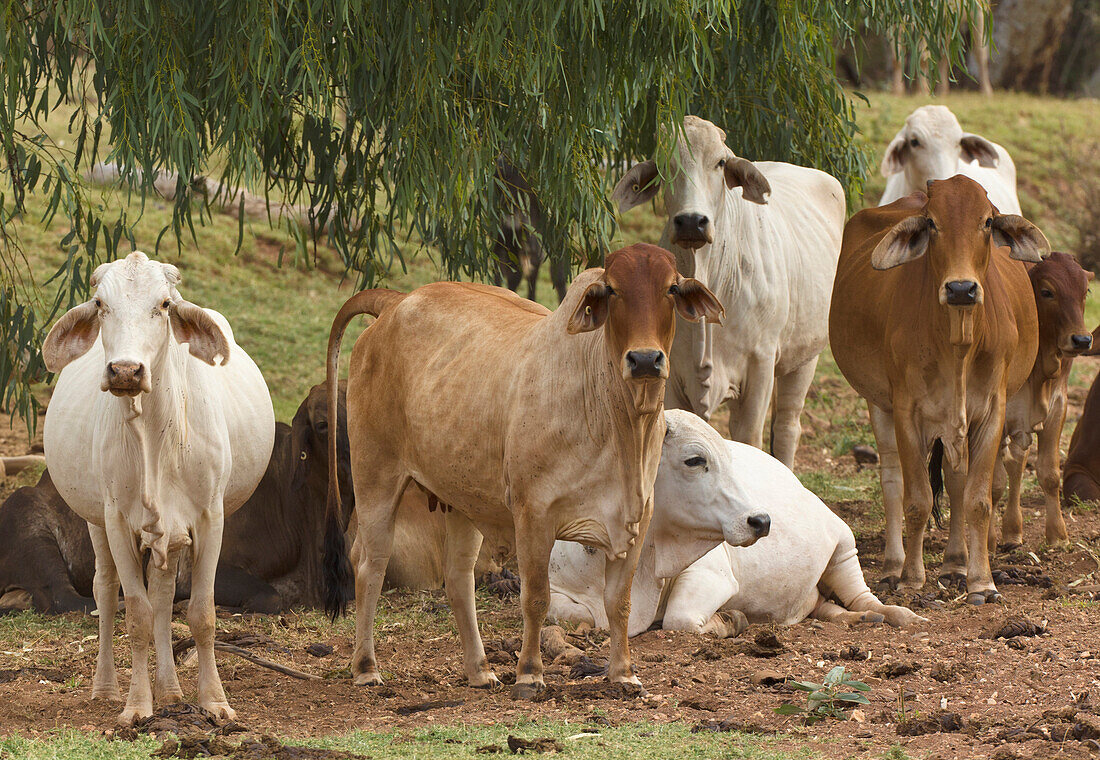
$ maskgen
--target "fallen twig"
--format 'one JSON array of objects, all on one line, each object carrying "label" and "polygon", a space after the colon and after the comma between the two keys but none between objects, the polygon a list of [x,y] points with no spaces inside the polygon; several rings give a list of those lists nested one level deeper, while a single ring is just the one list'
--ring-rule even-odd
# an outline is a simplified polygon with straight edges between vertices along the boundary
[{"label": "fallen twig", "polygon": [[[298,679],[307,680],[324,680],[319,676],[303,672],[274,662],[258,656],[243,648],[221,641],[215,641],[214,649],[234,654],[255,664]],[[177,642],[173,647],[175,656],[178,658],[189,649],[195,646],[194,639],[190,637]]]}]

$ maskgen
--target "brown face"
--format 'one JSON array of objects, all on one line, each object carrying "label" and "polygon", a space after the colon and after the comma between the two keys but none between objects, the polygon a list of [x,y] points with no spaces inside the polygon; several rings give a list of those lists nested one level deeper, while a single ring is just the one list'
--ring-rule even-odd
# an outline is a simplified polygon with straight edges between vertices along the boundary
[{"label": "brown face", "polygon": [[668,357],[674,335],[676,312],[689,321],[720,321],[724,311],[717,299],[700,282],[678,275],[672,254],[656,246],[638,244],[607,255],[602,281],[589,285],[569,324],[569,331],[574,333],[603,328],[609,351],[618,360],[623,379],[630,382],[638,411],[658,411],[663,395],[663,382],[669,375]]},{"label": "brown face", "polygon": [[1049,245],[1040,230],[1020,216],[999,214],[989,201],[985,191],[978,183],[960,174],[949,179],[928,183],[927,201],[922,212],[898,223],[877,245],[872,255],[872,265],[878,269],[887,269],[927,255],[931,275],[937,284],[939,303],[955,309],[967,309],[984,302],[983,284],[993,247],[1007,247],[1012,258],[1037,264],[1049,251]]},{"label": "brown face", "polygon": [[1030,276],[1036,301],[1042,346],[1055,346],[1062,354],[1074,356],[1092,348],[1092,336],[1086,329],[1084,323],[1084,307],[1089,283],[1094,275],[1082,269],[1072,256],[1061,252],[1053,252],[1048,258],[1030,270]]}]

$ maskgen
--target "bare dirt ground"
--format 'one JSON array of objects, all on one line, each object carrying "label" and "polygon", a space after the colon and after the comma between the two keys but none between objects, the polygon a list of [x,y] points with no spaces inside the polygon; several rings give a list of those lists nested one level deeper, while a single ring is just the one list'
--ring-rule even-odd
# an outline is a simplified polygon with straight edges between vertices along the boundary
[{"label": "bare dirt ground", "polygon": [[[917,603],[930,624],[903,631],[865,623],[852,627],[808,621],[788,629],[754,625],[738,639],[718,640],[677,632],[651,631],[632,641],[639,674],[651,694],[645,700],[594,678],[572,677],[568,665],[550,665],[543,701],[514,702],[506,689],[491,692],[466,688],[460,675],[460,649],[442,593],[388,593],[380,627],[379,654],[389,680],[383,688],[355,688],[346,669],[352,645],[350,624],[328,627],[315,612],[249,618],[222,613],[221,634],[255,634],[254,652],[269,659],[325,677],[315,682],[293,679],[223,653],[218,655],[224,682],[241,724],[253,731],[293,736],[334,734],[355,729],[392,729],[451,723],[494,723],[528,716],[615,723],[638,720],[685,721],[705,729],[781,733],[780,746],[803,747],[808,739],[827,757],[874,757],[897,742],[913,757],[1027,758],[1087,757],[1100,737],[1100,620],[1093,597],[1100,560],[1100,514],[1074,514],[1069,522],[1075,543],[1068,549],[1040,549],[997,556],[1006,604],[973,608],[955,599],[954,592],[929,593]],[[0,655],[0,725],[3,731],[33,734],[63,726],[99,731],[112,730],[119,706],[90,701],[90,682],[96,647],[92,621],[73,616],[63,632],[29,627],[21,646],[7,639]],[[869,702],[852,721],[827,720],[808,727],[772,711],[785,701],[804,701],[783,680],[816,680],[837,663],[872,686]],[[489,653],[502,680],[511,681],[520,625],[517,599],[499,600],[482,593],[482,624]],[[869,582],[879,576],[882,540],[873,528],[859,547]],[[1047,630],[1039,635],[992,639],[995,629],[1023,616]],[[599,632],[569,638],[594,661],[606,656],[607,643]],[[116,629],[116,652],[125,689],[128,661],[121,617]],[[867,503],[843,504],[840,513],[860,529]],[[1034,517],[1035,501],[1029,504],[1028,546],[1038,547],[1041,522]],[[330,645],[335,653],[322,658],[307,653],[306,646],[317,643]],[[933,531],[928,553],[943,551],[944,531]],[[182,666],[184,689],[193,688],[194,668]],[[769,632],[779,640],[779,648],[766,646]],[[178,639],[187,636],[184,625],[176,623]]]}]

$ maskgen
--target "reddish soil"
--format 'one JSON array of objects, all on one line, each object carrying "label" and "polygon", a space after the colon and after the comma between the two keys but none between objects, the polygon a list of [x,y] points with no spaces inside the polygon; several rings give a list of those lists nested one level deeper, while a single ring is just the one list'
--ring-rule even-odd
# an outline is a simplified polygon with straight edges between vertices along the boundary
[{"label": "reddish soil", "polygon": [[[320,681],[300,681],[219,652],[222,677],[241,724],[252,731],[297,736],[370,729],[406,728],[451,722],[494,723],[524,716],[621,722],[644,719],[785,734],[780,745],[799,746],[812,739],[814,747],[828,757],[873,756],[899,742],[913,757],[1087,757],[1100,733],[1100,620],[1092,598],[1100,563],[1100,514],[1084,513],[1069,518],[1075,544],[1066,550],[1041,550],[997,556],[995,566],[1025,584],[1001,584],[1006,604],[969,607],[942,590],[943,607],[921,607],[930,624],[903,631],[865,623],[853,627],[809,621],[789,628],[753,626],[737,640],[717,640],[678,632],[650,631],[632,642],[638,670],[651,695],[641,699],[594,678],[572,679],[565,665],[549,665],[544,702],[514,702],[506,689],[492,692],[466,688],[460,675],[460,649],[441,593],[388,593],[388,621],[415,619],[418,625],[381,625],[379,651],[388,682],[383,688],[354,688],[346,670],[352,644],[349,626],[317,629],[317,615],[292,613],[277,618],[222,616],[220,630],[270,634],[274,640],[252,648],[259,655],[327,678]],[[74,634],[62,641],[36,635],[24,651],[0,652],[0,725],[3,731],[33,734],[60,726],[113,731],[118,705],[91,702],[89,695],[96,643]],[[781,679],[818,680],[837,663],[872,686],[869,705],[850,721],[828,720],[806,727],[796,718],[777,716],[772,709],[787,701],[804,701]],[[497,672],[506,682],[514,678],[513,638],[520,632],[517,600],[483,604],[482,625]],[[880,575],[881,543],[878,532],[861,524],[864,504],[851,501],[837,510],[871,538],[861,543],[861,554],[869,582]],[[1003,640],[986,638],[996,628],[1022,615],[1046,629],[1046,633]],[[596,661],[607,653],[603,634],[570,637]],[[753,656],[755,637],[775,633],[783,647],[772,657]],[[116,629],[116,652],[125,689],[128,661],[121,617]],[[1028,546],[1038,547],[1041,523],[1029,502]],[[304,652],[306,645],[319,641],[332,646],[336,653],[320,659]],[[929,554],[942,550],[944,531],[932,531]],[[194,669],[180,669],[185,688],[193,688]],[[780,682],[772,685],[753,685],[764,674]],[[938,718],[942,706],[957,717]],[[913,736],[898,735],[911,730],[934,731]]]}]

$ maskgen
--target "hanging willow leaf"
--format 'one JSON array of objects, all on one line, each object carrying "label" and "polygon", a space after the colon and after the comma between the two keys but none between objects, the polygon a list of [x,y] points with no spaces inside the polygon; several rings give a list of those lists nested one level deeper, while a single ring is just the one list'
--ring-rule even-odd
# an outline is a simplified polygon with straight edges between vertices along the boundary
[{"label": "hanging willow leaf", "polygon": [[[4,406],[25,415],[32,407],[27,383],[43,374],[38,350],[45,329],[58,312],[84,296],[92,266],[115,255],[124,237],[133,245],[133,220],[107,211],[86,194],[77,178],[97,160],[112,160],[148,195],[157,169],[179,173],[170,231],[178,240],[209,216],[188,178],[215,175],[220,182],[307,207],[345,263],[366,284],[384,272],[400,229],[433,246],[449,274],[482,277],[488,273],[500,191],[493,170],[502,154],[519,167],[545,209],[542,243],[552,260],[577,266],[602,258],[616,227],[607,191],[629,159],[668,151],[684,112],[698,113],[728,129],[730,147],[748,158],[795,161],[831,172],[857,197],[870,159],[857,145],[852,102],[834,76],[835,51],[864,29],[890,33],[906,51],[927,39],[933,66],[941,54],[962,61],[959,18],[980,12],[978,0],[950,3],[934,0],[515,0],[502,2],[314,0],[0,0],[0,175],[0,339],[0,384]],[[48,197],[48,214],[71,220],[61,245],[67,256],[45,297],[20,257],[17,224],[28,192]],[[62,150],[45,135],[44,121],[60,103],[77,104],[70,125],[75,150]],[[303,252],[310,235],[297,231],[297,244]],[[112,144],[100,143],[107,126]]]}]

